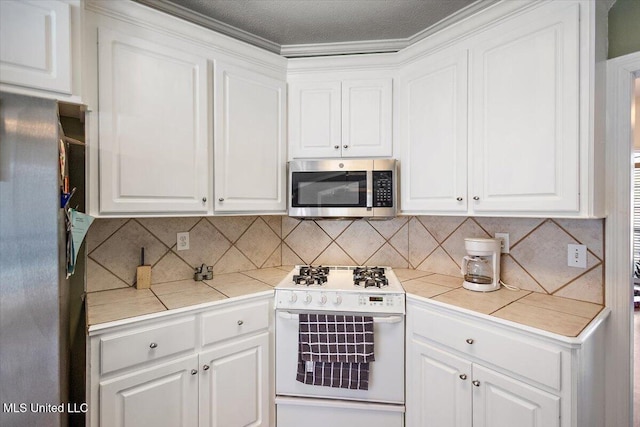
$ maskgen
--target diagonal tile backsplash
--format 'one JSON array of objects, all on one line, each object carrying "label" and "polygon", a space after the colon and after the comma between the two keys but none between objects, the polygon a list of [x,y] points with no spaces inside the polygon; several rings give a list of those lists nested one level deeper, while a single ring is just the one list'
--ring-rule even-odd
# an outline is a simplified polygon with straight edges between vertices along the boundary
[{"label": "diagonal tile backsplash", "polygon": [[[604,303],[603,266],[604,220],[417,216],[399,217],[386,221],[344,220],[299,220],[283,216],[241,216],[235,217],[99,219],[94,222],[87,237],[88,261],[88,292],[133,286],[140,255],[140,247],[144,246],[148,263],[153,264],[152,283],[159,283],[192,279],[194,268],[203,264],[212,265],[215,274],[229,273],[273,267],[298,264],[351,265],[386,265],[398,268],[407,268],[460,277],[460,263],[464,253],[464,237],[491,237],[497,232],[509,232],[511,251],[501,257],[501,277],[504,282],[528,290],[597,303]],[[588,249],[587,269],[579,269],[566,266],[568,243],[585,244]],[[190,250],[181,251],[176,250],[176,232],[190,231]]]}]

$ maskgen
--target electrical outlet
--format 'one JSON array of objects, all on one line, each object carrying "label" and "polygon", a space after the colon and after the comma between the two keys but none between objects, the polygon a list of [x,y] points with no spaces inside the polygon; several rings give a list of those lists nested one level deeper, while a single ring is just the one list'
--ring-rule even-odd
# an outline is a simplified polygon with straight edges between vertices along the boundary
[{"label": "electrical outlet", "polygon": [[501,253],[506,254],[508,254],[510,250],[509,235],[508,233],[495,233],[494,236],[496,239],[500,239],[502,240],[501,247]]},{"label": "electrical outlet", "polygon": [[584,245],[568,244],[568,258],[567,262],[569,267],[584,268],[588,267],[586,262],[587,256],[586,246]]},{"label": "electrical outlet", "polygon": [[189,248],[189,232],[181,232],[177,233],[177,250],[179,251],[184,250],[188,250]]}]

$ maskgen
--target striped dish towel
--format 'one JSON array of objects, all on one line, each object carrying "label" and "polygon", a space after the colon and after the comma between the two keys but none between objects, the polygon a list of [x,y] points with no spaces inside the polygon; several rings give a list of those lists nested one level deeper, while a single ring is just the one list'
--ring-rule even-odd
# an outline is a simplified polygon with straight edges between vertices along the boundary
[{"label": "striped dish towel", "polygon": [[374,362],[374,343],[373,318],[369,316],[361,316],[318,314],[299,314],[299,357],[296,380],[306,384],[342,388],[367,390],[369,381],[369,362]]}]

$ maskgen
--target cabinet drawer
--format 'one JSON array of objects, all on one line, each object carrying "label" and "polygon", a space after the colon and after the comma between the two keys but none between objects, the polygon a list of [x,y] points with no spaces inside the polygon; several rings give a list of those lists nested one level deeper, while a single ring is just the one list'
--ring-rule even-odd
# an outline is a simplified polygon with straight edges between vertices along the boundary
[{"label": "cabinet drawer", "polygon": [[556,390],[561,390],[561,369],[562,351],[544,344],[518,337],[513,333],[488,328],[484,323],[474,323],[470,321],[416,307],[408,306],[407,315],[411,320],[414,333],[441,345],[458,351],[466,355],[512,372],[527,378]]},{"label": "cabinet drawer", "polygon": [[105,336],[100,339],[100,346],[101,374],[105,374],[142,363],[156,360],[195,349],[195,317],[188,318],[170,322],[157,323],[146,327]]},{"label": "cabinet drawer", "polygon": [[207,345],[244,334],[268,328],[270,311],[269,306],[269,301],[261,301],[256,303],[242,306],[216,310],[210,313],[203,314],[202,345]]}]

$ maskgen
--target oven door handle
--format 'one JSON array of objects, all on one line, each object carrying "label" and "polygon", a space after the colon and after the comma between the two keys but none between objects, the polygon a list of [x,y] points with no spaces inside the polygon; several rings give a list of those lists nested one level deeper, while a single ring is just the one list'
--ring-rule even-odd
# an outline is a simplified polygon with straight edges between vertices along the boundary
[{"label": "oven door handle", "polygon": [[[387,316],[383,317],[373,317],[373,322],[376,323],[390,324],[402,322],[403,320],[403,316]],[[284,319],[293,319],[298,320],[298,313],[292,313],[284,311],[278,311],[278,316]]]}]

